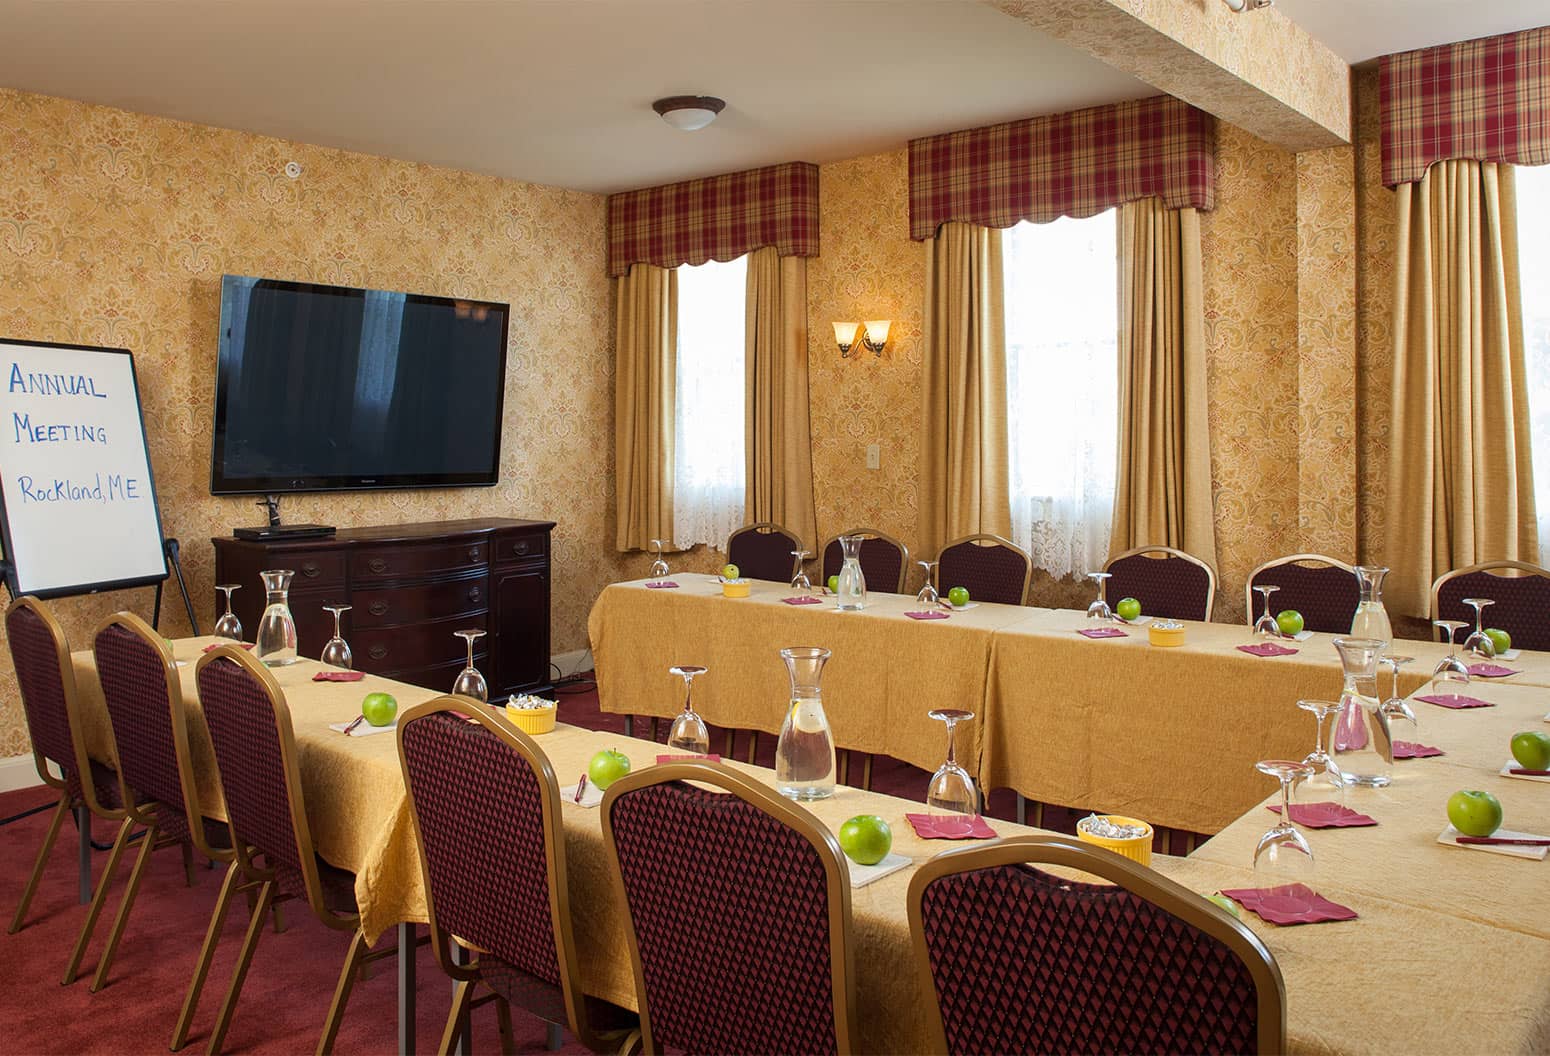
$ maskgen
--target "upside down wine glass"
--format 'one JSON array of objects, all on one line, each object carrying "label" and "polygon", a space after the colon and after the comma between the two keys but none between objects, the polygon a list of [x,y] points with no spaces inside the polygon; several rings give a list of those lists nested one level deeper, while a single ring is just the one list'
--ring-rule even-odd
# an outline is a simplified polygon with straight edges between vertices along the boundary
[{"label": "upside down wine glass", "polygon": [[670,570],[662,555],[664,540],[654,539],[650,541],[654,551],[655,559],[649,570],[648,579],[652,581],[659,581],[669,576]]},{"label": "upside down wine glass", "polygon": [[947,734],[947,752],[945,761],[934,773],[928,785],[926,803],[929,814],[963,815],[979,816],[979,798],[972,779],[965,769],[955,762],[955,728],[957,723],[973,718],[973,712],[956,709],[935,709],[928,713],[929,717],[945,723]]},{"label": "upside down wine glass", "polygon": [[1433,625],[1445,633],[1450,649],[1448,656],[1437,663],[1433,673],[1432,680],[1439,683],[1452,682],[1467,684],[1471,677],[1468,667],[1458,655],[1455,648],[1457,631],[1467,625],[1463,621],[1443,620],[1433,620]]},{"label": "upside down wine glass", "polygon": [[1279,780],[1281,793],[1281,812],[1276,824],[1261,836],[1254,851],[1253,866],[1256,887],[1273,890],[1277,897],[1302,901],[1304,909],[1311,895],[1314,876],[1314,859],[1312,849],[1292,820],[1292,789],[1297,782],[1305,780],[1312,774],[1310,768],[1302,763],[1286,760],[1264,760],[1255,764],[1258,771]]},{"label": "upside down wine glass", "polygon": [[704,755],[709,752],[709,734],[705,723],[692,707],[692,683],[694,678],[707,672],[707,667],[695,665],[677,665],[670,668],[670,673],[681,676],[684,683],[684,708],[671,725],[667,742],[669,747],[689,754]]},{"label": "upside down wine glass", "polygon": [[1110,573],[1100,571],[1088,573],[1089,578],[1093,580],[1096,586],[1096,598],[1089,606],[1087,612],[1087,619],[1095,621],[1112,621],[1114,616],[1105,598],[1105,585]]},{"label": "upside down wine glass", "polygon": [[804,566],[804,562],[812,556],[811,552],[803,550],[794,550],[790,552],[793,559],[793,574],[789,588],[794,592],[805,595],[811,592],[812,588],[811,582]]},{"label": "upside down wine glass", "polygon": [[1316,721],[1316,734],[1314,750],[1304,757],[1301,764],[1310,770],[1309,783],[1317,786],[1320,792],[1326,792],[1335,796],[1338,802],[1345,798],[1346,783],[1339,768],[1330,754],[1325,750],[1324,729],[1326,720],[1339,706],[1337,702],[1320,700],[1298,700],[1297,707],[1312,714]]},{"label": "upside down wine glass", "polygon": [[332,613],[334,618],[334,635],[325,645],[320,657],[321,663],[349,670],[353,668],[353,658],[350,647],[342,635],[341,614],[352,609],[351,605],[333,604],[323,606],[324,611]]},{"label": "upside down wine glass", "polygon": [[1412,708],[1399,691],[1400,668],[1414,661],[1415,657],[1395,655],[1382,655],[1380,659],[1380,665],[1390,668],[1392,675],[1390,697],[1383,701],[1382,708],[1390,719],[1403,718],[1418,726],[1418,720]]},{"label": "upside down wine glass", "polygon": [[940,599],[937,589],[934,584],[935,574],[938,562],[932,561],[919,560],[915,562],[923,568],[925,575],[924,583],[917,595],[916,600],[918,605],[928,608],[934,608],[939,605]]},{"label": "upside down wine glass", "polygon": [[216,637],[226,638],[235,641],[242,641],[243,628],[240,621],[234,612],[232,606],[232,593],[236,590],[241,588],[241,584],[221,584],[215,588],[225,594],[225,611],[219,618],[215,625],[213,632]]},{"label": "upside down wine glass", "polygon": [[475,642],[486,635],[486,631],[479,629],[456,630],[455,635],[465,641],[467,652],[467,664],[459,673],[451,690],[452,694],[466,696],[482,702],[488,702],[488,687],[485,678],[474,666],[474,658]]},{"label": "upside down wine glass", "polygon": [[1467,598],[1462,601],[1473,608],[1476,616],[1475,629],[1464,642],[1464,650],[1483,659],[1495,659],[1495,644],[1483,629],[1483,608],[1494,604],[1494,600],[1481,598]]},{"label": "upside down wine glass", "polygon": [[1278,638],[1282,637],[1278,623],[1271,611],[1271,595],[1279,590],[1279,585],[1255,585],[1254,590],[1261,595],[1263,602],[1263,612],[1256,622],[1254,629],[1258,636],[1268,638]]}]

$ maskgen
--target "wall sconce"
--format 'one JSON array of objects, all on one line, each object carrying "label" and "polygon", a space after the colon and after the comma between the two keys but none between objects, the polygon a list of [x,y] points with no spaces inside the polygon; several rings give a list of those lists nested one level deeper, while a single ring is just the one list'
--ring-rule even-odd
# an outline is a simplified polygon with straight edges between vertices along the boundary
[{"label": "wall sconce", "polygon": [[837,344],[843,358],[848,358],[855,341],[859,324],[852,322],[833,322],[833,326]]},{"label": "wall sconce", "polygon": [[864,323],[863,345],[879,358],[888,338],[891,322],[887,320],[871,320]]}]

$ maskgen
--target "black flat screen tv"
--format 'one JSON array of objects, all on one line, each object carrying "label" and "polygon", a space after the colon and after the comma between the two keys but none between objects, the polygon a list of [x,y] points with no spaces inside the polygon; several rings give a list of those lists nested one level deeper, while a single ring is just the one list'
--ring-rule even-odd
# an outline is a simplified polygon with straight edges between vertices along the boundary
[{"label": "black flat screen tv", "polygon": [[223,277],[211,476],[211,494],[252,494],[359,489],[489,486],[498,482],[509,307],[505,304],[236,276]]}]

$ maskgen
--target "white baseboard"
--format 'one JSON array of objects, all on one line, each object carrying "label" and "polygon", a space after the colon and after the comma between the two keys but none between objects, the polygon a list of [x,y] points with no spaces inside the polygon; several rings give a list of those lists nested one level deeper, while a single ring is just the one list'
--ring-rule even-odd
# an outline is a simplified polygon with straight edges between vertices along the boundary
[{"label": "white baseboard", "polygon": [[43,784],[38,777],[33,755],[29,754],[0,759],[0,793],[33,787]]},{"label": "white baseboard", "polygon": [[581,649],[551,656],[551,662],[560,672],[559,678],[566,678],[592,667],[591,649]]}]

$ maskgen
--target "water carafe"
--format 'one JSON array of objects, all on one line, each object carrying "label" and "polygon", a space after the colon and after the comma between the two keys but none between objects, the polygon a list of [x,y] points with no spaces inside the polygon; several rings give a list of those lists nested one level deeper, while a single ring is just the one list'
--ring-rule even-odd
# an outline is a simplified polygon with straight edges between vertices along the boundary
[{"label": "water carafe", "polygon": [[266,665],[276,667],[292,664],[298,661],[296,628],[288,603],[288,590],[295,571],[288,570],[272,570],[260,572],[266,592],[267,602],[260,621],[256,637],[255,656]]},{"label": "water carafe", "polygon": [[1360,592],[1360,600],[1354,615],[1351,633],[1352,638],[1371,639],[1382,643],[1382,650],[1386,651],[1392,643],[1393,634],[1390,621],[1382,600],[1382,583],[1389,569],[1384,567],[1357,566],[1354,570],[1358,580]]},{"label": "water carafe", "polygon": [[1378,788],[1389,785],[1393,761],[1393,753],[1389,715],[1380,704],[1377,683],[1377,668],[1384,644],[1374,639],[1340,638],[1333,643],[1340,656],[1344,674],[1344,688],[1334,716],[1331,737],[1331,754],[1346,786]]},{"label": "water carafe", "polygon": [[860,535],[840,536],[838,540],[842,548],[843,560],[837,579],[837,607],[841,610],[859,610],[863,608],[866,600],[866,584],[860,561],[860,549],[864,538]]},{"label": "water carafe", "polygon": [[780,654],[788,669],[790,684],[790,700],[779,736],[776,753],[776,785],[781,794],[798,801],[818,800],[832,796],[835,790],[835,752],[833,739],[822,704],[821,689],[822,669],[831,655],[830,650],[819,647],[794,647],[780,650]]}]

